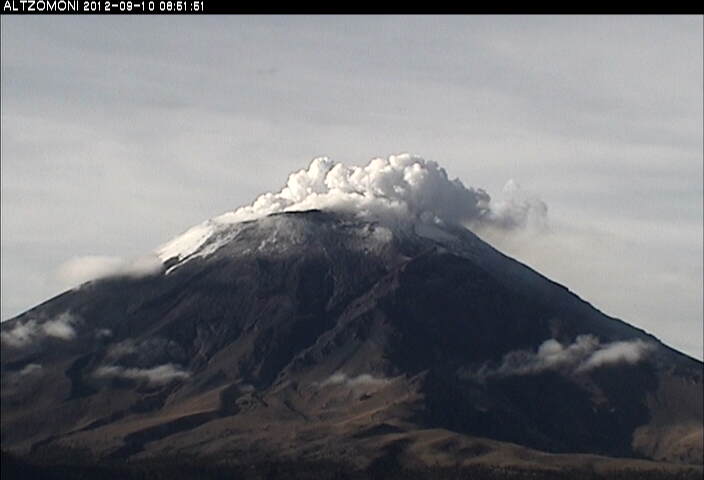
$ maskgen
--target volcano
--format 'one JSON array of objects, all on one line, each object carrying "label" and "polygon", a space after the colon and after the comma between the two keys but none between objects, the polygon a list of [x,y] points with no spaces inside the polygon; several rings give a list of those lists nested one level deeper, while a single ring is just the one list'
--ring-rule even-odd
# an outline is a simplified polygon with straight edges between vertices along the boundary
[{"label": "volcano", "polygon": [[[475,472],[501,479],[510,473],[540,475],[617,475],[699,477],[702,472],[702,363],[672,349],[644,331],[602,313],[565,288],[490,246],[467,228],[432,216],[381,218],[332,208],[274,212],[230,222],[206,222],[160,248],[160,268],[136,275],[124,272],[80,285],[2,324],[2,450],[8,471],[55,466],[96,469],[105,464],[125,477],[129,465],[189,464],[189,468],[253,468],[258,465],[288,465],[291,477],[299,465],[320,465],[323,472],[370,472],[390,479],[396,472]],[[492,216],[474,203],[471,210],[486,219]]]}]

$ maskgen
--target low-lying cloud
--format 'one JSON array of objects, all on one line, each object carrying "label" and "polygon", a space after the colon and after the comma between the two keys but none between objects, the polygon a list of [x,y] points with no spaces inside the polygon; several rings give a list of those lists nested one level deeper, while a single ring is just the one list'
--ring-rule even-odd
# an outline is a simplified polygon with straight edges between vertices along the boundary
[{"label": "low-lying cloud", "polygon": [[41,380],[44,370],[41,364],[33,363],[29,363],[19,370],[15,371],[3,372],[3,384],[15,388],[28,383],[32,384],[37,381]]},{"label": "low-lying cloud", "polygon": [[163,265],[157,255],[148,255],[132,259],[125,259],[117,257],[103,256],[86,256],[73,258],[62,264],[57,271],[57,277],[65,286],[76,286],[88,281],[111,277],[128,277],[137,278],[157,274],[162,271]]},{"label": "low-lying cloud", "polygon": [[190,373],[179,366],[188,360],[183,348],[176,342],[162,337],[156,337],[143,340],[128,338],[111,345],[106,349],[103,360],[103,365],[94,370],[93,374],[94,378],[119,378],[132,380],[152,385],[162,385],[177,380],[183,380],[189,377]]},{"label": "low-lying cloud", "polygon": [[35,375],[40,373],[44,370],[41,364],[31,363],[21,369],[18,373],[20,376],[24,376]]},{"label": "low-lying cloud", "polygon": [[579,335],[572,344],[564,345],[554,339],[547,340],[540,345],[536,352],[522,350],[510,352],[504,356],[501,363],[497,366],[484,365],[477,371],[468,376],[481,379],[506,376],[535,374],[550,370],[559,370],[570,374],[583,373],[599,367],[620,364],[636,364],[645,358],[654,348],[653,344],[638,339],[634,340],[600,343],[599,339],[592,335]]},{"label": "low-lying cloud", "polygon": [[74,327],[75,319],[73,316],[66,314],[62,314],[58,318],[49,320],[44,323],[42,327],[44,333],[48,336],[65,340],[72,340],[76,335],[76,331]]},{"label": "low-lying cloud", "polygon": [[336,372],[318,385],[320,386],[339,385],[349,387],[374,386],[380,386],[386,384],[389,380],[385,378],[374,377],[370,374],[362,374],[352,377],[342,372]]},{"label": "low-lying cloud", "polygon": [[97,339],[106,339],[112,337],[113,333],[111,329],[107,328],[100,328],[95,331],[94,334]]},{"label": "low-lying cloud", "polygon": [[593,352],[587,360],[580,367],[581,370],[588,370],[612,364],[624,363],[631,364],[638,363],[653,347],[651,344],[638,340],[634,341],[627,341],[615,342],[608,344],[603,348]]},{"label": "low-lying cloud", "polygon": [[80,322],[80,319],[75,315],[68,313],[64,313],[48,320],[42,321],[35,319],[31,319],[16,323],[13,327],[4,329],[0,335],[3,344],[14,347],[23,347],[30,344],[48,337],[68,341],[72,340],[77,336],[76,327]]},{"label": "low-lying cloud", "polygon": [[130,367],[146,368],[154,365],[170,363],[182,363],[188,360],[187,355],[183,348],[175,341],[162,337],[153,337],[142,340],[137,340],[130,338],[125,339],[119,342],[110,345],[105,354],[105,358],[109,363],[116,364],[118,363]]},{"label": "low-lying cloud", "polygon": [[189,377],[189,373],[183,370],[177,365],[169,363],[150,368],[127,368],[120,366],[112,365],[99,367],[93,373],[96,378],[120,378],[129,379],[141,382],[145,382],[150,385],[163,385],[175,380],[183,380]]}]

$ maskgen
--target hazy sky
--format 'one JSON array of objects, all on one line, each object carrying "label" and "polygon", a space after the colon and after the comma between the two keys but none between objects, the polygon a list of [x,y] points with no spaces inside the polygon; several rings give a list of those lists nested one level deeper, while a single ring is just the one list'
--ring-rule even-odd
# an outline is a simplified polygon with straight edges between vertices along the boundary
[{"label": "hazy sky", "polygon": [[365,164],[372,157],[407,151],[437,161],[467,185],[482,187],[499,198],[503,184],[512,178],[548,204],[550,232],[492,239],[497,245],[565,285],[602,310],[645,329],[695,357],[702,358],[703,123],[702,17],[302,17],[1,17],[1,56],[2,318],[7,319],[67,287],[58,271],[64,262],[83,255],[133,257],[146,253],[195,223],[251,201],[260,192],[279,189],[290,171],[305,167],[313,157],[323,155],[352,164]]}]

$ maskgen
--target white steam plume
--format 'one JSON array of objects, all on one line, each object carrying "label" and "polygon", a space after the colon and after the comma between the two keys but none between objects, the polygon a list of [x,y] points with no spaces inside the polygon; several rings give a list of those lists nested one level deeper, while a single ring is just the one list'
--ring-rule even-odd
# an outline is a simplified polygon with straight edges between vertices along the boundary
[{"label": "white steam plume", "polygon": [[467,188],[458,179],[450,180],[445,170],[434,162],[404,154],[383,159],[378,157],[363,167],[347,166],[324,157],[314,159],[308,168],[291,174],[286,185],[280,192],[261,195],[254,203],[218,218],[223,221],[237,222],[261,217],[272,213],[316,209],[353,212],[365,216],[381,217],[398,216],[422,219],[437,219],[451,223],[471,222],[487,215],[490,198],[488,194],[480,189]]},{"label": "white steam plume", "polygon": [[532,232],[539,232],[547,229],[547,205],[536,196],[526,193],[516,181],[512,179],[505,184],[502,193],[502,199],[497,201],[491,200],[489,214],[481,223],[480,228],[485,228],[504,230],[527,229]]},{"label": "white steam plume", "polygon": [[484,190],[465,186],[459,179],[450,179],[446,171],[435,162],[407,154],[372,159],[366,166],[347,166],[324,157],[314,159],[308,168],[291,174],[282,191],[260,195],[253,203],[217,217],[193,228],[161,247],[157,252],[163,261],[174,257],[182,259],[194,253],[222,226],[258,218],[274,213],[315,209],[353,213],[363,217],[396,222],[415,222],[472,226],[491,225],[502,231],[545,223],[547,208],[541,200],[523,195],[516,182],[509,182],[504,192],[505,200],[494,203]]}]

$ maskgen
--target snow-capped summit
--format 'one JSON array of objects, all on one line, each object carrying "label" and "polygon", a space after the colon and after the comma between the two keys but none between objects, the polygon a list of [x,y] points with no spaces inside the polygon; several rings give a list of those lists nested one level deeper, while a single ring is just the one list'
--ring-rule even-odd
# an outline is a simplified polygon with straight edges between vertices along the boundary
[{"label": "snow-capped summit", "polygon": [[493,226],[504,228],[524,224],[534,218],[544,218],[546,214],[545,204],[537,199],[523,195],[516,183],[510,180],[505,188],[506,198],[501,201],[493,201],[487,192],[480,188],[467,187],[458,179],[451,180],[446,171],[435,162],[408,154],[372,159],[366,166],[348,166],[323,157],[313,159],[308,168],[291,174],[281,191],[262,194],[253,203],[225,213],[193,227],[160,247],[156,252],[163,262],[173,259],[180,261],[194,255],[199,256],[210,254],[235,234],[239,223],[260,218],[276,213],[315,210],[344,213],[393,226],[412,223],[424,225],[423,229],[428,231],[447,226],[461,226],[470,227]]}]

